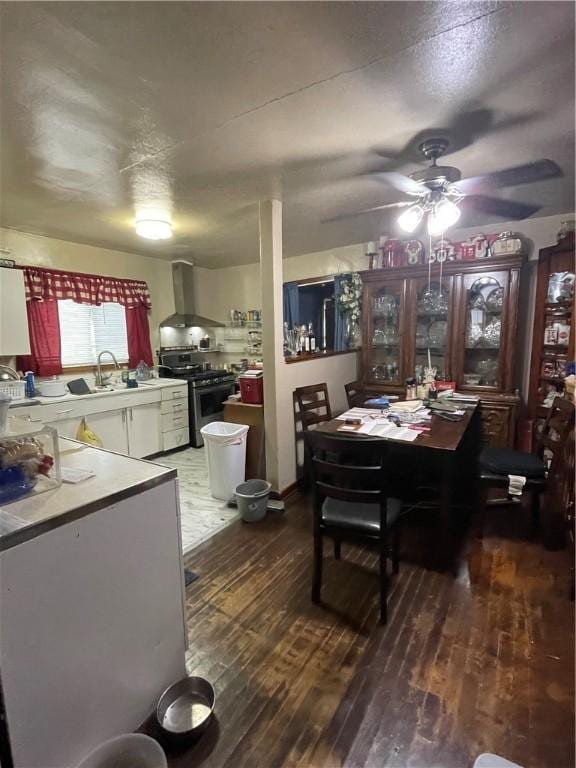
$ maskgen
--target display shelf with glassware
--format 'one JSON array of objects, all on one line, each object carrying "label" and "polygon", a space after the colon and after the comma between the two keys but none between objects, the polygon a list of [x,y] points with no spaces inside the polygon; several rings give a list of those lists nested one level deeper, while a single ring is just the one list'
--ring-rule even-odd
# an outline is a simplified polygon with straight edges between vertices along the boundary
[{"label": "display shelf with glassware", "polygon": [[573,325],[574,321],[575,253],[574,231],[562,232],[556,245],[543,249],[539,253],[536,293],[528,407],[530,419],[543,419],[551,402],[556,395],[564,393],[567,368],[574,360],[575,343]]},{"label": "display shelf with glassware", "polygon": [[486,433],[494,445],[513,445],[517,410],[520,402],[515,390],[520,385],[515,364],[518,298],[523,257],[518,254],[462,261],[433,262],[429,265],[399,267],[394,269],[368,270],[361,274],[364,286],[362,325],[363,334],[362,379],[366,385],[390,394],[405,395],[407,380],[424,380],[427,369],[431,369],[438,381],[455,382],[459,391],[479,396]]},{"label": "display shelf with glassware", "polygon": [[370,378],[375,381],[385,383],[400,383],[401,369],[400,351],[401,347],[401,334],[402,296],[399,285],[393,284],[378,289],[371,297],[368,304],[370,308],[371,337],[370,352],[371,363]]}]

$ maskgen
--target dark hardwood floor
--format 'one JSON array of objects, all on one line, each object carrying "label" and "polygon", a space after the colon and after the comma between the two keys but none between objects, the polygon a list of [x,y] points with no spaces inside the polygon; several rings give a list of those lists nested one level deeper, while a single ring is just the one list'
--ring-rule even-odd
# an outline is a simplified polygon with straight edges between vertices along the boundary
[{"label": "dark hardwood floor", "polygon": [[[171,768],[206,766],[221,768],[299,766],[303,768],[468,768],[480,752],[495,752],[528,768],[568,768],[574,764],[573,682],[574,612],[568,597],[569,565],[567,552],[550,552],[517,534],[523,527],[509,511],[492,510],[483,541],[471,535],[462,553],[457,577],[428,570],[412,562],[403,562],[390,597],[388,626],[378,625],[376,561],[375,553],[343,544],[343,561],[335,562],[330,546],[325,548],[324,608],[310,603],[311,541],[308,501],[296,497],[284,515],[272,513],[263,524],[234,524],[191,554],[185,563],[201,577],[188,588],[189,671],[212,680],[217,694],[216,719],[193,749],[168,752]],[[423,544],[432,540],[425,529],[414,536]]]}]

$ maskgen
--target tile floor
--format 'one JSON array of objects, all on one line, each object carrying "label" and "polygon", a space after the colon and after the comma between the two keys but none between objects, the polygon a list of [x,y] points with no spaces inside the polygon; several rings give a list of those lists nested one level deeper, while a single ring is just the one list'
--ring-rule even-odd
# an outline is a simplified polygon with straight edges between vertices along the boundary
[{"label": "tile floor", "polygon": [[180,494],[182,537],[184,555],[238,518],[238,510],[228,508],[225,502],[213,498],[210,494],[208,482],[208,473],[204,448],[189,448],[162,457],[157,463],[177,469]]}]

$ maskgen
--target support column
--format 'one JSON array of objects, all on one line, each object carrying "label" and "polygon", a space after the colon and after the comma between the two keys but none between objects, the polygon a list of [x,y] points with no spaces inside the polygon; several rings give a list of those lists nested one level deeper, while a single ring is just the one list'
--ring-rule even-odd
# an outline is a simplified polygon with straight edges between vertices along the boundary
[{"label": "support column", "polygon": [[277,200],[260,201],[259,208],[260,273],[261,285],[262,327],[262,351],[264,370],[264,406],[267,478],[275,490],[279,490],[279,427],[280,421],[278,411],[279,404],[276,395],[278,388],[277,376],[283,362],[283,301],[282,222],[282,202]]}]

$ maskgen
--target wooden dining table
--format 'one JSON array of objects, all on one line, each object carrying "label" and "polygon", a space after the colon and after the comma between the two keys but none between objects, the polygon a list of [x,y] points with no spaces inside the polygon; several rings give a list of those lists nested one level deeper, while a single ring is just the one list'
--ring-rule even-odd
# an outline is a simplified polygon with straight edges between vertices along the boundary
[{"label": "wooden dining table", "polygon": [[[455,516],[455,499],[459,502],[458,509],[473,509],[478,492],[477,479],[477,465],[481,442],[481,421],[478,405],[465,407],[465,413],[459,421],[449,421],[433,414],[428,431],[421,432],[413,442],[399,441],[387,438],[378,438],[351,432],[345,433],[355,439],[384,440],[394,444],[393,455],[400,466],[408,470],[412,466],[432,477],[437,478],[440,492],[439,503],[439,523],[436,530],[436,544],[430,561],[440,570],[450,569],[454,560],[454,535],[463,520]],[[336,418],[317,425],[316,430],[335,434],[344,422]]]}]

